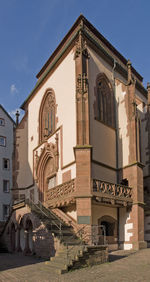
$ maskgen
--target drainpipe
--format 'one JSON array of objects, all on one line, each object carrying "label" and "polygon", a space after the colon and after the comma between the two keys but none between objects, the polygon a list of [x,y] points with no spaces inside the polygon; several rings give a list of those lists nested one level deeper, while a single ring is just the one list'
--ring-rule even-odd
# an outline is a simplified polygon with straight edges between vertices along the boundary
[{"label": "drainpipe", "polygon": [[116,94],[115,78],[115,71],[117,64],[117,62],[114,58],[114,63],[112,71],[113,81],[114,95],[115,99],[114,103],[115,115],[115,119],[116,135],[116,165],[117,173],[116,171],[117,184],[119,183],[118,170],[118,161],[119,163],[118,158],[118,136],[119,138],[118,129],[118,104]]},{"label": "drainpipe", "polygon": [[[115,71],[117,63],[117,62],[114,58],[114,63],[112,71],[113,79],[114,96],[115,98],[114,104],[115,114],[115,119],[116,135],[116,170],[117,168],[116,172],[116,176],[117,184],[119,183],[118,164],[119,164],[118,149],[119,146],[118,145],[119,132],[118,131],[118,103],[116,95],[115,77]],[[118,206],[117,208],[117,236],[118,248],[119,246],[119,224],[120,218],[119,220],[120,214],[120,210]]]}]

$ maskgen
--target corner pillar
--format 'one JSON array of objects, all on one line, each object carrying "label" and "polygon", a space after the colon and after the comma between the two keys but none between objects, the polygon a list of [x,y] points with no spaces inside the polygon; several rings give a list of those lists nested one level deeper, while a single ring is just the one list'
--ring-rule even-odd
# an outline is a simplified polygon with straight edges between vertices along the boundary
[{"label": "corner pillar", "polygon": [[92,224],[92,204],[91,183],[91,146],[76,146],[74,149],[75,153],[76,165],[76,198],[77,218],[77,223],[80,224]]},{"label": "corner pillar", "polygon": [[143,191],[143,168],[141,164],[137,163],[138,164],[133,164],[133,165],[124,169],[124,177],[128,179],[129,183],[129,186],[131,186],[133,190],[132,191],[133,205],[130,214],[130,218],[128,222],[132,224],[131,230],[129,231],[133,234],[130,238],[130,242],[128,243],[132,244],[132,248],[136,250],[142,249],[147,247],[147,243],[144,240],[144,201],[143,196],[144,198]]}]

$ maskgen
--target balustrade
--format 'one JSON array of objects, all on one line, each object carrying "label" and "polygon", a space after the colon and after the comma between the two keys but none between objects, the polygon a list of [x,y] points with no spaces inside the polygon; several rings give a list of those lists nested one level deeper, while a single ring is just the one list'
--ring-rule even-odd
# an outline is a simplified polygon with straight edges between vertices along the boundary
[{"label": "balustrade", "polygon": [[75,179],[73,179],[69,181],[59,185],[53,188],[49,189],[46,193],[46,201],[48,201],[53,202],[53,201],[57,202],[57,200],[59,200],[63,199],[63,200],[73,196],[74,195],[72,195],[75,190]]},{"label": "balustrade", "polygon": [[132,188],[130,187],[119,184],[114,184],[107,182],[106,182],[99,180],[93,179],[93,192],[98,192],[103,193],[116,197],[131,198],[132,194]]}]

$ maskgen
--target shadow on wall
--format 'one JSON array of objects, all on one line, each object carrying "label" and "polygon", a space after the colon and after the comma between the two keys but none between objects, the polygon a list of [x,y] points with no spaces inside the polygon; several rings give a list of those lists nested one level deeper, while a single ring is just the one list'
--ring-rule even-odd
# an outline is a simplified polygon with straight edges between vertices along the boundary
[{"label": "shadow on wall", "polygon": [[42,222],[39,218],[38,218],[32,213],[25,213],[22,217],[21,215],[17,217],[18,219],[16,220],[15,216],[16,211],[15,210],[10,219],[2,237],[2,242],[6,245],[9,252],[21,253],[25,255],[30,255],[28,256],[35,255],[37,257],[45,259],[49,259],[51,257],[55,256],[56,250],[54,244],[55,244],[54,239],[54,238],[51,233]]}]

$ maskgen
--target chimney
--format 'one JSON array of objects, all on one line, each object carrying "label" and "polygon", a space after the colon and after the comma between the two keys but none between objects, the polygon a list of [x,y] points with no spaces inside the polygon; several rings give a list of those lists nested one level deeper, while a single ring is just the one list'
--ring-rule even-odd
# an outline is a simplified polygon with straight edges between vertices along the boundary
[{"label": "chimney", "polygon": [[148,81],[147,85],[148,97],[148,104],[150,107],[150,83]]},{"label": "chimney", "polygon": [[20,124],[19,123],[19,118],[20,114],[18,110],[17,109],[15,116],[16,114],[16,125]]},{"label": "chimney", "polygon": [[131,62],[129,59],[127,62],[128,76],[128,82],[129,84],[132,80],[132,75],[131,66]]}]

